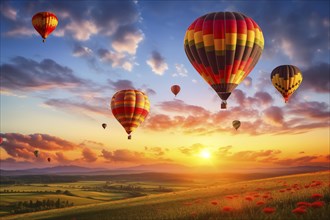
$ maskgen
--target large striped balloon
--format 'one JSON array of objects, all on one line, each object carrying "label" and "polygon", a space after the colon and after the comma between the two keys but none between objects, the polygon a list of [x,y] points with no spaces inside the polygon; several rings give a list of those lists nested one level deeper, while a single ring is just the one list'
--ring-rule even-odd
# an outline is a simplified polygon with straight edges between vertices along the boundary
[{"label": "large striped balloon", "polygon": [[193,66],[207,83],[213,88],[222,100],[221,108],[226,108],[226,101],[232,92],[236,87],[252,70],[261,56],[264,46],[264,40],[262,32],[260,28],[255,21],[241,13],[235,12],[219,12],[206,14],[196,19],[187,29],[184,40],[184,50],[189,60]]},{"label": "large striped balloon", "polygon": [[287,103],[291,95],[297,90],[301,83],[303,79],[301,71],[296,66],[290,65],[282,65],[277,67],[272,71],[271,75],[271,79],[272,83],[277,90],[281,93],[285,101],[285,103]]},{"label": "large striped balloon", "polygon": [[124,128],[128,135],[128,139],[131,139],[131,132],[135,130],[146,118],[149,112],[150,107],[150,103],[148,97],[143,92],[136,90],[121,90],[114,94],[111,101],[111,106],[112,112],[114,116]]},{"label": "large striped balloon", "polygon": [[51,32],[53,32],[58,24],[58,19],[55,14],[54,14],[50,12],[39,12],[34,15],[32,19],[32,23],[37,32],[42,36],[43,40],[44,43],[45,41],[45,40]]}]

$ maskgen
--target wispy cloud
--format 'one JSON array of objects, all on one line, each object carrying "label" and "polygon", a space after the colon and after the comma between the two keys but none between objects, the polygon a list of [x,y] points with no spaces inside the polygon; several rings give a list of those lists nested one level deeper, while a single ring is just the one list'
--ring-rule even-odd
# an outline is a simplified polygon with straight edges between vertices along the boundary
[{"label": "wispy cloud", "polygon": [[0,78],[1,84],[1,90],[8,91],[36,91],[52,89],[67,88],[73,88],[78,87],[82,84],[87,82],[74,75],[73,70],[68,67],[59,64],[53,60],[49,59],[45,59],[39,62],[37,61],[19,56],[18,57],[13,58],[10,63],[5,63],[0,66],[1,70],[1,74]]},{"label": "wispy cloud", "polygon": [[163,75],[166,70],[168,69],[168,65],[165,61],[165,58],[161,56],[161,54],[159,52],[155,51],[153,51],[150,58],[145,62],[151,67],[151,68],[154,73],[158,75]]},{"label": "wispy cloud", "polygon": [[178,76],[183,77],[187,77],[188,75],[188,71],[183,64],[175,64],[175,68],[176,72],[172,74],[173,77],[177,77]]}]

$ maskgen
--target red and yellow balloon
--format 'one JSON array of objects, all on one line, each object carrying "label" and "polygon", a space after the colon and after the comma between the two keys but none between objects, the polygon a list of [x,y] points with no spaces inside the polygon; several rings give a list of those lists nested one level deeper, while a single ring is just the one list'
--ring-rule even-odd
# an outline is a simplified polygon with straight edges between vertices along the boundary
[{"label": "red and yellow balloon", "polygon": [[226,109],[226,101],[232,92],[244,79],[252,70],[257,63],[262,53],[264,46],[264,40],[262,32],[260,28],[254,20],[241,13],[235,12],[216,12],[203,15],[195,20],[187,29],[184,39],[184,49],[187,56],[192,65],[202,77],[216,92],[222,100],[221,108]]},{"label": "red and yellow balloon", "polygon": [[145,120],[149,113],[150,103],[147,95],[140,91],[131,89],[129,90],[121,90],[114,94],[111,100],[111,109],[114,116],[123,127],[128,135],[128,139],[131,139],[131,133]]},{"label": "red and yellow balloon", "polygon": [[43,39],[43,42],[45,42],[45,40],[49,35],[51,33],[54,31],[58,24],[58,19],[55,14],[54,14],[50,12],[37,12],[32,18],[32,23],[37,32],[40,34]]}]

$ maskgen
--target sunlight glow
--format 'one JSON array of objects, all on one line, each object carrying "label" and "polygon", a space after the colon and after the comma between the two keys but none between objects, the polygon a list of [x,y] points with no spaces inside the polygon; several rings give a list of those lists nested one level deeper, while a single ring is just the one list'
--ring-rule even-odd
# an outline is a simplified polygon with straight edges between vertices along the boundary
[{"label": "sunlight glow", "polygon": [[205,159],[209,159],[211,156],[210,152],[206,149],[203,149],[200,153],[200,157],[201,157]]}]

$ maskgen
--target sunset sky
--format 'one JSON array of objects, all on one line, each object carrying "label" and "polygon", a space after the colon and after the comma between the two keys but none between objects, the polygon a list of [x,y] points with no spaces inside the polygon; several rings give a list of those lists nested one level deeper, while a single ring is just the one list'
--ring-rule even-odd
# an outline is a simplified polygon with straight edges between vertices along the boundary
[{"label": "sunset sky", "polygon": [[[220,172],[240,168],[291,166],[329,166],[329,86],[330,35],[329,1],[252,1],[63,1],[5,1],[1,0],[1,136],[5,139],[0,148],[1,169],[17,169],[63,165],[74,165],[107,168],[128,167],[142,164],[171,163],[194,167],[211,167]],[[186,29],[197,17],[213,11],[238,11],[254,19],[263,31],[265,47],[260,60],[248,77],[237,87],[228,100],[228,110],[220,110],[221,100],[191,65],[183,49],[183,40]],[[139,89],[147,94],[151,103],[150,112],[144,123],[132,134],[132,140],[127,140],[127,134],[111,113],[110,104],[111,98],[117,90],[132,88]],[[303,83],[286,105],[278,90],[271,85],[270,73],[276,66],[290,64],[299,67],[303,75]],[[59,25],[43,44],[42,39],[32,26],[31,19],[34,14],[41,11],[49,11],[57,14]],[[182,90],[175,98],[169,89],[173,84],[179,84]],[[242,124],[237,132],[232,126],[232,120],[240,120]],[[37,149],[40,155],[37,159],[32,152]],[[108,127],[103,129],[101,123],[107,123]],[[48,157],[52,159],[51,163],[46,162]]]}]

